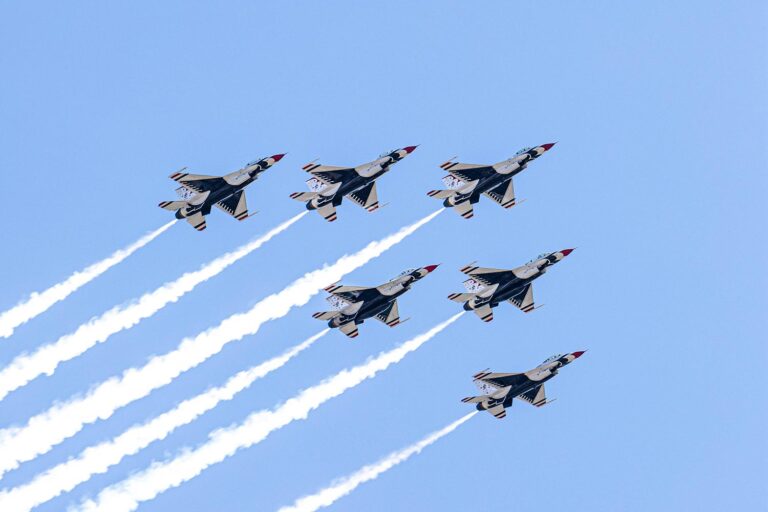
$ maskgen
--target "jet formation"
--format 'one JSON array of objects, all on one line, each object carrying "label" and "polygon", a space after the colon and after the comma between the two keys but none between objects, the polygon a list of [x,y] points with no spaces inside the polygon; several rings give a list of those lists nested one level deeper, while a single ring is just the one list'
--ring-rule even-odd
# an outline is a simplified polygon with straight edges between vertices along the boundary
[{"label": "jet formation", "polygon": [[487,411],[498,419],[504,418],[506,414],[506,408],[511,407],[515,398],[529,403],[539,408],[553,401],[546,398],[544,383],[558,374],[559,369],[571,363],[584,354],[584,350],[568,354],[561,354],[549,357],[538,366],[530,371],[522,373],[493,373],[487,370],[478,373],[473,376],[473,382],[484,395],[467,397],[461,400],[465,403],[474,403],[479,411]]},{"label": "jet formation", "polygon": [[395,326],[405,321],[400,319],[399,309],[397,299],[411,289],[412,285],[434,271],[438,265],[428,265],[420,268],[405,270],[396,277],[385,283],[375,287],[365,287],[332,285],[324,289],[331,295],[326,300],[337,309],[330,311],[314,313],[312,317],[322,320],[327,320],[329,327],[338,329],[352,339],[359,335],[358,326],[367,319],[374,318],[391,327]]},{"label": "jet formation", "polygon": [[[311,177],[306,181],[309,191],[289,194],[291,198],[304,203],[307,210],[315,210],[328,222],[337,221],[337,209],[345,198],[370,212],[380,208],[377,190],[377,180],[418,147],[408,146],[383,153],[375,160],[352,167],[325,166],[312,162],[302,167]],[[484,195],[506,209],[521,203],[515,196],[513,178],[553,147],[555,142],[520,149],[513,157],[494,164],[468,164],[450,160],[439,166],[449,174],[442,179],[448,189],[428,191],[428,196],[442,200],[444,208],[452,208],[466,220],[475,216],[473,207]],[[240,221],[250,217],[243,189],[283,158],[285,154],[277,154],[248,163],[243,168],[223,176],[212,176],[186,173],[184,168],[169,177],[181,185],[177,190],[181,200],[160,202],[159,207],[175,212],[176,219],[185,219],[199,232],[206,228],[206,217],[214,205]],[[493,309],[505,300],[527,314],[538,308],[534,302],[532,283],[574,250],[564,249],[559,251],[541,254],[523,265],[509,270],[466,265],[459,270],[470,277],[464,283],[467,292],[449,294],[448,299],[463,304],[464,311],[472,311],[484,322],[493,321]],[[406,321],[400,318],[398,298],[410,290],[415,283],[433,272],[438,264],[403,271],[396,277],[376,287],[333,285],[326,287],[333,310],[314,313],[313,317],[324,321],[350,338],[359,336],[359,325],[372,318],[394,327]],[[568,354],[552,356],[532,370],[522,373],[493,373],[487,370],[474,375],[474,382],[484,395],[463,398],[462,402],[475,404],[478,410],[486,410],[497,418],[503,418],[515,398],[539,407],[550,403],[545,394],[544,383],[555,376],[561,368],[579,358],[584,350]]]}]

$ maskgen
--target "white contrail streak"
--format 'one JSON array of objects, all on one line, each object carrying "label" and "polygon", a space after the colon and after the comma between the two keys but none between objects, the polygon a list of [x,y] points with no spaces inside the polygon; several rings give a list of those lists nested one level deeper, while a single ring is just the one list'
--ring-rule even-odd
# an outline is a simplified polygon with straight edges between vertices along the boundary
[{"label": "white contrail streak", "polygon": [[362,484],[375,479],[381,474],[411,457],[450,433],[474,416],[478,411],[473,411],[442,429],[433,433],[414,444],[399,451],[394,452],[373,464],[365,466],[356,472],[341,479],[334,481],[330,486],[323,489],[314,494],[297,499],[292,505],[280,508],[278,512],[315,512],[321,508],[328,507],[339,499],[349,494]]},{"label": "white contrail streak", "polygon": [[104,473],[112,466],[116,465],[125,457],[137,453],[153,442],[168,437],[176,428],[190,423],[222,402],[231,399],[238,393],[246,389],[255,381],[280,368],[323,336],[330,330],[326,329],[280,355],[234,375],[222,386],[210,389],[192,398],[183,401],[171,410],[143,423],[132,427],[113,439],[87,448],[77,457],[60,464],[38,475],[30,483],[0,492],[0,510],[27,511],[52,499],[86,481],[96,474]]},{"label": "white contrail streak", "polygon": [[115,252],[107,258],[93,264],[71,275],[65,280],[41,292],[34,292],[30,294],[29,298],[6,311],[0,313],[0,338],[6,338],[11,336],[16,328],[43,313],[56,303],[64,299],[77,290],[127,258],[136,251],[149,243],[173,225],[177,221],[173,220],[156,230],[147,234],[132,244]]},{"label": "white contrail streak", "polygon": [[126,369],[120,376],[115,376],[91,388],[86,394],[54,405],[48,410],[33,417],[22,427],[12,427],[0,430],[0,475],[48,451],[54,446],[77,433],[87,424],[108,418],[118,409],[149,394],[154,390],[167,384],[184,372],[193,368],[221,351],[226,344],[256,333],[264,322],[283,317],[294,307],[302,306],[324,287],[340,279],[397,244],[443,211],[439,210],[381,240],[372,242],[356,253],[343,256],[333,264],[311,272],[298,279],[282,290],[259,301],[251,310],[230,316],[218,325],[191,338],[183,339],[177,349],[163,355],[153,357],[143,367]]},{"label": "white contrail streak", "polygon": [[102,490],[95,499],[82,502],[78,509],[86,512],[101,511],[112,512],[133,511],[143,502],[149,501],[167,490],[189,481],[211,466],[221,462],[241,449],[249,447],[263,440],[273,432],[297,420],[306,419],[310,413],[326,402],[376,375],[418,348],[458,319],[464,312],[462,311],[426,332],[387,352],[382,353],[362,365],[343,370],[329,379],[305,390],[272,410],[257,411],[248,416],[243,423],[214,431],[209,436],[209,440],[196,448],[183,450],[177,457],[167,461],[154,463],[148,468]]},{"label": "white contrail streak", "polygon": [[286,221],[259,238],[204,265],[198,270],[187,273],[126,305],[119,305],[79,326],[75,332],[63,336],[56,341],[41,347],[31,354],[22,354],[13,359],[8,366],[0,370],[0,400],[13,391],[25,385],[35,378],[44,374],[51,375],[61,363],[72,359],[82,354],[97,344],[105,341],[113,334],[131,328],[142,320],[151,316],[170,303],[175,302],[198,285],[217,275],[231,265],[252,252],[299,220],[308,212],[303,212]]}]

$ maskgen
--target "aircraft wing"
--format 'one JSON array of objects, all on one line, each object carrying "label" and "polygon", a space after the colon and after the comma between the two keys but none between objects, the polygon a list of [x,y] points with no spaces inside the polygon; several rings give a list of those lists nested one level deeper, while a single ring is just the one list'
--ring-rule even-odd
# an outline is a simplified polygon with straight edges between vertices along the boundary
[{"label": "aircraft wing", "polygon": [[216,203],[217,207],[240,221],[244,220],[249,216],[246,199],[244,192],[241,190],[229,197]]},{"label": "aircraft wing", "polygon": [[543,384],[537,387],[532,389],[527,392],[516,397],[521,400],[529,403],[537,407],[541,407],[547,403],[544,386]]},{"label": "aircraft wing", "polygon": [[375,316],[376,319],[386,324],[390,327],[393,327],[399,324],[400,322],[399,310],[397,300],[394,300],[387,309],[381,312]]},{"label": "aircraft wing", "polygon": [[313,163],[311,163],[304,166],[303,170],[309,173],[327,184],[331,184],[343,182],[355,176],[356,174],[353,168],[343,167],[326,166]]},{"label": "aircraft wing", "polygon": [[470,264],[459,270],[463,273],[470,276],[475,280],[487,286],[491,286],[502,282],[512,278],[514,275],[511,270],[491,268],[479,267]]},{"label": "aircraft wing", "polygon": [[475,181],[492,175],[496,173],[496,171],[491,165],[477,164],[468,164],[449,161],[442,164],[440,167],[461,180],[465,182]]},{"label": "aircraft wing", "polygon": [[170,178],[178,182],[184,187],[199,193],[215,190],[220,188],[226,184],[225,180],[221,177],[195,174],[191,174],[180,172],[170,175]]},{"label": "aircraft wing", "polygon": [[507,301],[511,304],[518,308],[525,313],[529,313],[535,309],[531,282],[517,290],[513,296]]},{"label": "aircraft wing", "polygon": [[517,386],[530,381],[530,379],[523,373],[496,373],[484,371],[475,375],[473,381],[478,388],[485,392],[495,388],[499,389],[510,386]]},{"label": "aircraft wing", "polygon": [[360,296],[363,291],[370,290],[371,288],[366,287],[344,286],[333,285],[325,288],[325,291],[348,302],[358,302]]},{"label": "aircraft wing", "polygon": [[510,208],[515,205],[515,195],[513,181],[511,178],[506,182],[484,193],[483,194],[499,204],[500,205],[505,208]]},{"label": "aircraft wing", "polygon": [[371,212],[375,210],[379,207],[379,203],[377,197],[376,181],[371,181],[368,185],[363,188],[352,193],[347,196],[355,203]]}]

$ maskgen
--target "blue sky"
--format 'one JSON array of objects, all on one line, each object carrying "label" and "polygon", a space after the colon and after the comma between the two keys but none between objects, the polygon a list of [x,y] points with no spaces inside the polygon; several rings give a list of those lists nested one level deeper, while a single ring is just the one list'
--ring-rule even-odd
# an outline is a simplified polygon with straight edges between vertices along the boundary
[{"label": "blue sky", "polygon": [[[286,285],[295,278],[429,213],[440,205],[424,193],[441,185],[439,164],[455,154],[464,162],[491,163],[508,157],[521,147],[556,141],[558,145],[515,180],[516,195],[528,201],[508,212],[485,200],[469,222],[448,211],[406,241],[344,280],[348,284],[375,285],[409,267],[442,262],[443,266],[400,301],[401,315],[414,318],[396,329],[366,323],[354,343],[334,332],[282,369],[196,422],[38,510],[55,511],[205,438],[210,430],[242,420],[252,410],[273,405],[321,379],[431,327],[457,311],[444,296],[461,288],[460,266],[474,260],[486,266],[513,267],[544,251],[576,246],[578,250],[535,284],[536,301],[547,305],[530,316],[502,306],[488,326],[468,316],[398,365],[194,480],[142,506],[142,510],[271,510],[443,427],[468,411],[458,400],[474,391],[470,375],[483,368],[523,372],[553,353],[590,349],[547,387],[557,402],[539,411],[518,403],[503,422],[481,414],[434,446],[335,504],[337,510],[540,508],[544,501],[575,510],[719,510],[741,507],[765,508],[767,390],[765,229],[768,57],[768,9],[764,2],[645,2],[637,5],[613,2],[394,2],[382,4],[331,1],[267,3],[7,3],[0,7],[0,168],[4,182],[1,310],[166,223],[170,215],[155,205],[175,195],[168,175],[183,166],[202,174],[224,174],[261,155],[289,153],[248,191],[249,206],[260,213],[242,224],[215,210],[204,233],[179,225],[0,344],[0,363],[55,339],[116,304],[129,300],[265,232],[302,209],[287,194],[305,188],[301,165],[317,157],[328,165],[352,165],[373,159],[384,150],[418,143],[420,148],[379,182],[379,199],[391,204],[373,215],[346,203],[333,225],[312,214],[263,248],[152,317],[7,397],[0,405],[0,428],[16,423],[130,366],[137,365]],[[294,344],[323,328],[310,314],[326,306],[320,296],[156,392],[6,476],[0,487],[22,484],[39,472]]]}]

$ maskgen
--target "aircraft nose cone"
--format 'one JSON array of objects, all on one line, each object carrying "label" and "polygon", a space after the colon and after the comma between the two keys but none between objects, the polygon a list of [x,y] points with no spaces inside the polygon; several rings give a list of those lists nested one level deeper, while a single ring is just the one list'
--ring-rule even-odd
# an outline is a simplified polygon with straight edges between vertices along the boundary
[{"label": "aircraft nose cone", "polygon": [[586,352],[584,351],[579,351],[572,353],[572,354],[576,360],[578,358]]},{"label": "aircraft nose cone", "polygon": [[278,162],[286,155],[284,154],[277,154],[270,157],[276,162]]},{"label": "aircraft nose cone", "polygon": [[437,265],[430,265],[423,267],[426,271],[430,273],[434,271],[439,265],[440,264],[435,264]]},{"label": "aircraft nose cone", "polygon": [[404,152],[405,151],[409,154],[413,152],[418,146],[408,146],[403,148]]},{"label": "aircraft nose cone", "polygon": [[546,151],[550,150],[556,143],[545,143],[547,144],[542,144],[541,147]]},{"label": "aircraft nose cone", "polygon": [[564,257],[569,255],[574,249],[572,248],[570,249],[565,249],[560,251],[563,255]]}]

